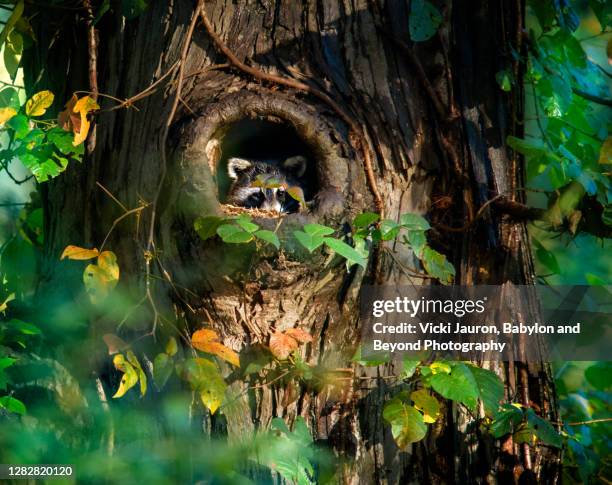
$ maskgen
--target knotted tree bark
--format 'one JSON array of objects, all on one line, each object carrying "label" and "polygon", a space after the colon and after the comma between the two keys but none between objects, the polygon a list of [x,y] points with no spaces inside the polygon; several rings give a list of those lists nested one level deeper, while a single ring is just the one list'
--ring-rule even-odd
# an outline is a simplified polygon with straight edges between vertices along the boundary
[{"label": "knotted tree bark", "polygon": [[[404,213],[426,214],[432,222],[431,244],[456,264],[458,284],[534,284],[534,275],[526,227],[491,207],[478,213],[484,203],[503,193],[511,200],[521,201],[522,162],[504,146],[506,135],[520,135],[522,110],[521,67],[510,51],[522,52],[523,2],[486,2],[468,9],[455,2],[439,3],[444,19],[437,33],[427,42],[410,43],[408,1],[302,2],[214,0],[203,5],[208,28],[193,1],[155,2],[133,21],[106,14],[95,27],[96,77],[102,110],[96,117],[96,140],[82,165],[72,164],[66,173],[43,187],[46,239],[41,296],[71,295],[80,281],[79,272],[57,262],[66,244],[99,245],[122,210],[108,197],[108,191],[128,209],[148,204],[137,216],[121,220],[105,244],[119,255],[123,288],[137,300],[149,290],[156,305],[131,315],[133,333],[147,333],[159,311],[158,335],[173,333],[163,319],[177,317],[195,328],[208,323],[221,334],[226,345],[239,350],[266,343],[271,331],[300,326],[315,337],[302,354],[308,363],[353,370],[349,385],[337,390],[274,385],[250,390],[219,418],[213,417],[211,428],[235,440],[269,424],[271,418],[304,416],[316,440],[328,443],[346,462],[342,474],[345,483],[495,483],[540,475],[543,482],[554,481],[557,458],[542,448],[520,448],[508,439],[500,444],[479,431],[471,417],[451,406],[424,441],[399,451],[382,416],[382,404],[395,392],[382,378],[395,372],[393,365],[364,369],[349,362],[360,337],[358,294],[363,283],[407,284],[428,282],[402,268],[419,266],[414,254],[400,246],[374,254],[366,271],[327,261],[326,255],[308,256],[290,247],[283,253],[258,252],[198,238],[192,227],[197,216],[223,213],[224,177],[228,137],[235,136],[234,150],[257,149],[258,137],[240,133],[240,121],[258,120],[267,145],[282,144],[266,131],[281,127],[298,149],[310,153],[313,191],[308,211],[286,217],[278,230],[282,236],[307,221],[339,227],[360,212],[384,209],[386,218],[397,219]],[[45,88],[67,101],[74,90],[91,90],[91,43],[84,42],[87,26],[82,13],[32,6],[46,13],[32,18],[39,42],[26,54],[26,82],[29,93]],[[505,382],[507,397],[537,404],[546,418],[556,418],[553,384],[547,365],[489,364]],[[501,68],[513,72],[516,82],[511,94],[500,90],[494,76]],[[116,328],[118,319],[97,315],[94,335]],[[145,96],[117,110],[104,94],[126,100],[144,91]],[[261,73],[291,80],[298,88],[273,81]],[[108,357],[101,355],[82,372],[86,375]],[[261,220],[260,225],[276,227],[277,219]],[[241,64],[227,57],[230,51]]]}]

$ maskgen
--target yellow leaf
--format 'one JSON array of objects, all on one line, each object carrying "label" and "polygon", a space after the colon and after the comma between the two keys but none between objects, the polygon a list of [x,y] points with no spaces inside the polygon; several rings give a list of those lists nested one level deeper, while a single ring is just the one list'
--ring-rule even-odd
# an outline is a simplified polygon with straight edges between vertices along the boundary
[{"label": "yellow leaf", "polygon": [[199,350],[219,357],[237,367],[240,367],[239,357],[237,353],[219,342],[193,342],[194,347]]},{"label": "yellow leaf", "polygon": [[210,410],[211,414],[215,413],[222,403],[225,395],[226,385],[217,367],[210,360],[198,358],[194,360],[198,364],[200,381],[197,387],[200,393],[200,397],[204,406]]},{"label": "yellow leaf", "polygon": [[118,283],[120,271],[116,261],[116,255],[111,251],[104,251],[98,255],[97,264],[90,264],[84,269],[83,278],[86,290],[93,304],[98,304],[105,300],[109,293]]},{"label": "yellow leaf", "polygon": [[119,280],[120,272],[116,256],[112,251],[104,251],[99,254],[97,262],[98,266],[106,273],[109,282],[114,282],[114,285]]},{"label": "yellow leaf", "polygon": [[220,340],[218,334],[214,330],[210,329],[200,329],[195,332],[192,336],[192,343],[203,343],[219,341]]},{"label": "yellow leaf", "polygon": [[27,101],[26,106],[26,114],[29,116],[40,116],[44,114],[49,106],[53,103],[54,98],[54,94],[49,90],[45,90],[35,94]]},{"label": "yellow leaf", "polygon": [[312,342],[313,338],[310,334],[302,329],[296,328],[292,328],[285,331],[284,333],[289,336],[301,343],[305,343]]},{"label": "yellow leaf", "polygon": [[140,383],[140,388],[141,396],[145,395],[147,387],[147,380],[146,375],[143,370],[137,358],[134,353],[129,349],[126,354],[129,362],[137,371],[138,379]]},{"label": "yellow leaf", "polygon": [[119,398],[123,396],[126,392],[138,382],[138,376],[136,371],[132,365],[129,362],[125,361],[125,357],[121,354],[118,354],[114,357],[113,362],[114,366],[119,370],[124,373],[120,382],[119,387],[116,392],[112,397],[115,398]]},{"label": "yellow leaf", "polygon": [[438,418],[440,414],[440,406],[438,400],[424,389],[420,389],[411,393],[410,397],[413,402],[415,408],[423,413],[423,419],[425,423],[434,423]]},{"label": "yellow leaf", "polygon": [[174,337],[170,337],[167,344],[165,349],[167,354],[170,356],[174,356],[177,353],[178,349],[178,345],[176,340]]},{"label": "yellow leaf", "polygon": [[8,303],[11,301],[15,300],[15,293],[10,293],[2,303],[0,303],[0,313],[4,313],[8,307]]},{"label": "yellow leaf", "polygon": [[442,373],[450,374],[451,372],[451,368],[447,363],[441,362],[434,362],[429,366],[433,374]]},{"label": "yellow leaf", "polygon": [[192,334],[192,345],[199,350],[219,357],[237,367],[240,367],[239,357],[236,352],[222,344],[219,340],[218,334],[214,330],[206,329],[200,329]]},{"label": "yellow leaf", "polygon": [[2,126],[13,117],[18,113],[15,109],[8,107],[3,107],[5,108],[0,108],[0,126]]},{"label": "yellow leaf", "polygon": [[91,249],[82,248],[74,245],[68,245],[64,250],[60,258],[62,260],[66,258],[73,260],[86,260],[98,257],[99,253],[98,249],[95,248]]},{"label": "yellow leaf", "polygon": [[606,139],[602,145],[599,158],[599,164],[612,164],[612,135]]},{"label": "yellow leaf", "polygon": [[210,410],[211,414],[215,413],[222,403],[224,397],[210,389],[202,389],[200,392],[200,397],[203,404],[206,407]]},{"label": "yellow leaf", "polygon": [[[89,112],[99,109],[99,105],[89,96],[85,96],[77,100],[72,109],[73,113],[78,113],[80,116],[80,127],[74,131],[74,135],[73,146],[76,146],[82,143],[86,139],[90,127],[90,123],[87,117]],[[77,128],[75,124],[73,128]]]},{"label": "yellow leaf", "polygon": [[270,345],[269,343],[270,350],[275,357],[282,360],[287,359],[291,352],[297,349],[298,345],[297,341],[293,338],[280,332],[276,332],[270,336]]},{"label": "yellow leaf", "polygon": [[197,391],[204,406],[210,410],[210,412],[214,414],[221,404],[222,404],[227,386],[217,366],[213,361],[202,358],[188,359],[183,367],[182,376],[185,380],[189,382],[193,390]]}]

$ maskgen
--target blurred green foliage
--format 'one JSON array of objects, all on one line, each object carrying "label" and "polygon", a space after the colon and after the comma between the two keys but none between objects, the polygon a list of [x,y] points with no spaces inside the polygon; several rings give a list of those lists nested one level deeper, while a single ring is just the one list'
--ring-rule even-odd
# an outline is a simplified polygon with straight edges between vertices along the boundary
[{"label": "blurred green foliage", "polygon": [[[158,372],[143,399],[134,390],[119,401],[110,399],[121,376],[111,365],[99,335],[88,333],[89,317],[77,301],[35,301],[43,241],[43,215],[36,193],[24,206],[11,206],[7,217],[0,218],[0,376],[0,461],[4,463],[74,463],[76,476],[65,483],[187,483],[256,483],[278,481],[278,477],[300,484],[333,482],[337,461],[321,444],[313,442],[305,421],[298,417],[290,428],[282,419],[273,419],[269,430],[245,433],[243,442],[227,442],[223,414],[208,415],[192,390]],[[612,200],[608,141],[611,119],[607,45],[611,38],[612,4],[604,0],[575,1],[529,0],[528,58],[513,53],[526,70],[526,137],[508,139],[509,146],[526,156],[528,186],[539,191],[529,195],[529,202],[546,209],[546,217],[531,227],[540,280],[549,284],[609,284],[612,279],[610,204]],[[565,483],[596,483],[612,475],[611,404],[612,367],[606,362],[566,362],[555,366],[566,447],[564,474]],[[69,135],[39,118],[12,85],[0,90],[0,108],[13,110],[3,134],[2,173],[19,158],[41,182],[61,173],[70,158],[80,159],[83,147],[75,148]],[[463,364],[422,366],[407,362],[402,378],[423,377],[439,395],[473,407],[479,397],[491,412],[491,395],[499,396],[498,383],[487,374],[468,377],[477,371]],[[438,399],[421,394],[408,396],[399,395],[387,403],[385,417],[396,436],[407,443],[421,437],[438,412]],[[23,51],[33,44],[28,21],[22,17],[24,1],[1,2],[14,8],[6,17],[4,63],[12,81],[19,79],[19,64]],[[491,423],[491,433],[499,438],[523,423],[527,432],[556,447],[558,434],[531,411],[507,405],[499,409]],[[395,238],[401,225],[419,224],[406,242],[446,281],[450,273],[438,256],[426,252],[425,221],[404,220],[399,224],[388,221],[378,227],[376,237],[383,240]],[[147,330],[141,323],[150,321],[150,311],[136,306],[131,295],[117,292],[109,301],[108,322],[125,324],[126,331],[137,335]],[[433,36],[441,21],[438,8],[428,1],[412,1],[409,30],[413,41],[425,42]],[[201,224],[199,230],[226,238],[258,239],[277,246],[277,237],[245,222],[212,227]],[[133,19],[148,7],[144,0],[122,0],[117,8],[103,0],[95,13],[95,22],[114,12]],[[308,251],[324,244],[326,236],[312,226],[298,237]],[[334,241],[331,248],[350,262],[365,263],[365,247],[355,246],[360,255]],[[515,82],[511,66],[502,66],[495,79],[504,92],[511,92]],[[363,244],[377,215],[361,214],[353,225],[363,229]],[[305,382],[313,370],[299,360],[291,369]],[[107,382],[90,372],[98,364],[114,382]],[[248,363],[258,373],[269,361]],[[157,349],[166,361],[177,351]],[[407,413],[417,417],[418,429],[406,420]],[[44,306],[43,319],[36,310]],[[479,378],[487,385],[475,386]]]}]

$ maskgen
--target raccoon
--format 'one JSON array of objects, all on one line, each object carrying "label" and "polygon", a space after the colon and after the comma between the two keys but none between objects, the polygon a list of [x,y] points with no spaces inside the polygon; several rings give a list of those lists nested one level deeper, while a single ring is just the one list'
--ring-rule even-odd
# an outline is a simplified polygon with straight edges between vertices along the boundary
[{"label": "raccoon", "polygon": [[290,188],[298,187],[303,195],[305,189],[304,178],[307,166],[307,159],[302,156],[293,156],[280,163],[232,158],[228,160],[227,170],[232,183],[228,192],[227,201],[230,204],[247,208],[256,208],[275,211],[281,213],[292,213],[299,212],[302,204],[287,192]]}]

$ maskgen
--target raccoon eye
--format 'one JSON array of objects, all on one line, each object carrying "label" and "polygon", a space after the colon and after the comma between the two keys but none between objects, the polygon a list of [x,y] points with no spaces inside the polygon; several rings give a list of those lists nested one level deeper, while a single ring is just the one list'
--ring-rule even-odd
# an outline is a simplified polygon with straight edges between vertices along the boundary
[{"label": "raccoon eye", "polygon": [[252,194],[247,198],[245,206],[248,208],[254,208],[259,207],[264,201],[265,197],[264,193],[260,191]]}]

